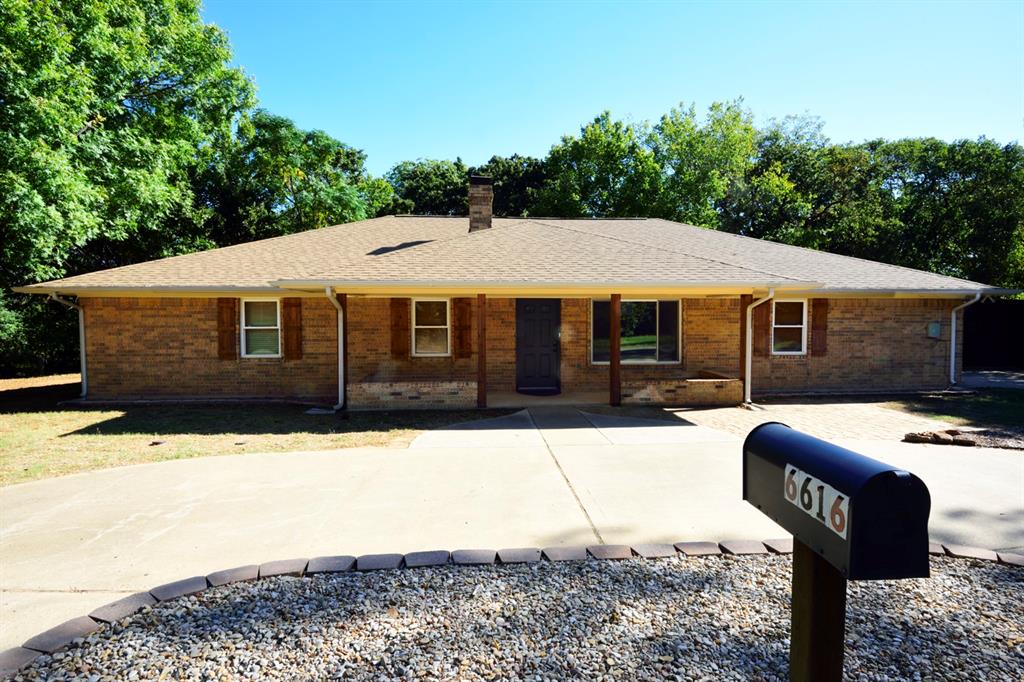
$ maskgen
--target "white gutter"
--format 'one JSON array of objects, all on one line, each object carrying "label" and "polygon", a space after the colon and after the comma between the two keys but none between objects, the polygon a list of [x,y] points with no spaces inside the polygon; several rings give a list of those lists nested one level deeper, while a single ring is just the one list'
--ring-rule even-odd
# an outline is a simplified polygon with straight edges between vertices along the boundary
[{"label": "white gutter", "polygon": [[337,310],[337,361],[338,381],[337,385],[338,395],[338,401],[332,408],[338,410],[345,408],[345,401],[344,348],[344,339],[345,311],[334,295],[332,288],[328,286],[325,289],[325,293],[328,299]]},{"label": "white gutter", "polygon": [[79,338],[80,350],[80,362],[81,390],[80,397],[86,398],[88,388],[85,337],[85,327],[84,312],[81,306],[62,298],[56,293],[50,293],[50,299],[77,311],[78,317]]},{"label": "white gutter", "polygon": [[984,296],[1009,296],[1024,293],[1024,290],[989,287],[980,285],[973,288],[954,289],[950,288],[915,289],[873,288],[840,288],[836,287],[800,290],[786,290],[787,295],[803,297],[830,297],[837,295],[868,297],[942,297],[951,298],[972,295],[979,293]]},{"label": "white gutter", "polygon": [[752,329],[752,312],[754,308],[772,299],[775,294],[774,288],[769,289],[767,297],[762,298],[753,302],[747,307],[746,314],[746,341],[744,386],[745,396],[744,403],[751,403],[752,385],[752,342],[753,338]]},{"label": "white gutter", "polygon": [[961,310],[975,303],[980,299],[982,294],[978,293],[970,300],[965,302],[960,305],[953,308],[951,312],[950,367],[950,384],[953,385],[957,383],[956,374],[956,356],[957,334],[957,313]]}]

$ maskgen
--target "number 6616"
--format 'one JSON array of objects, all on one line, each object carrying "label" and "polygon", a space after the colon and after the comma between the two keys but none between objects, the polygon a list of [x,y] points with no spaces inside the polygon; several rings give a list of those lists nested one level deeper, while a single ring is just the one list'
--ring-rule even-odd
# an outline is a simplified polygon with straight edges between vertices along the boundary
[{"label": "number 6616", "polygon": [[784,493],[786,499],[805,512],[845,539],[847,534],[848,497],[825,483],[809,475],[797,468],[787,465],[786,470]]}]

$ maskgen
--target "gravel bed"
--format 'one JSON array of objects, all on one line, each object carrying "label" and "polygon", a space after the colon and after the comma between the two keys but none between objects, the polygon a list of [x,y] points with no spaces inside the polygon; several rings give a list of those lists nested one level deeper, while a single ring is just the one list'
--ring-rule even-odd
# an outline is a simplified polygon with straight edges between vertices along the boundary
[{"label": "gravel bed", "polygon": [[1005,426],[1000,428],[985,428],[972,430],[966,434],[973,439],[978,446],[985,447],[1024,450],[1024,427]]},{"label": "gravel bed", "polygon": [[[39,658],[19,679],[151,680],[322,679],[384,680],[393,678],[494,679],[710,679],[771,680],[787,678],[791,562],[789,556],[763,556],[551,563],[481,567],[444,567],[268,579],[224,586],[156,606],[96,632],[59,654]],[[955,679],[962,680],[1022,680],[1024,671],[1024,570],[987,562],[933,557],[932,579],[852,583],[849,590],[846,671],[853,680]]]}]

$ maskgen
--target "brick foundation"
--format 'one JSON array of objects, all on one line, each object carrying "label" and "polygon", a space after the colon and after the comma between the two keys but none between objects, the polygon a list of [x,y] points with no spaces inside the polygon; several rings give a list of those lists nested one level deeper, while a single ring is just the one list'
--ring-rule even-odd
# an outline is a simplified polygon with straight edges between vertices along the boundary
[{"label": "brick foundation", "polygon": [[743,401],[743,382],[738,379],[714,379],[693,378],[689,379],[640,381],[623,382],[622,393],[622,402],[626,404],[653,404],[699,406],[722,406],[737,405]]},{"label": "brick foundation", "polygon": [[348,385],[348,399],[352,409],[437,409],[472,408],[476,406],[476,389],[477,385],[475,381],[416,381],[400,382],[362,382]]}]

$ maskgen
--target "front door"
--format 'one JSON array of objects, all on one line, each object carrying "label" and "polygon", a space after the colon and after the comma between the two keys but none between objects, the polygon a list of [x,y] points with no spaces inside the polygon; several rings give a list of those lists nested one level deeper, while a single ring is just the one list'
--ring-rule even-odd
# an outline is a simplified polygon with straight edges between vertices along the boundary
[{"label": "front door", "polygon": [[518,392],[539,395],[552,395],[560,392],[560,342],[559,338],[560,324],[560,299],[517,299],[516,330],[516,384]]}]

